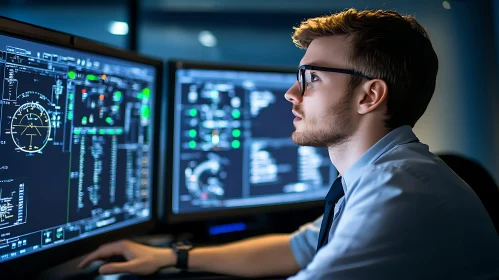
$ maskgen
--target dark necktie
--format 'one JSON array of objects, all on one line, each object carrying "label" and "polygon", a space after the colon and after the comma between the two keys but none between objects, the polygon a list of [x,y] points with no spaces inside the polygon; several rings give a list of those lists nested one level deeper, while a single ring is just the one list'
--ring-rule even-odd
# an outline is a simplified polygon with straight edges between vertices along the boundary
[{"label": "dark necktie", "polygon": [[344,192],[343,187],[341,181],[341,176],[334,181],[325,199],[326,202],[325,209],[321,226],[320,231],[317,248],[317,251],[328,243],[328,239],[329,233],[333,219],[334,215],[334,207],[338,200],[343,196],[344,196]]}]

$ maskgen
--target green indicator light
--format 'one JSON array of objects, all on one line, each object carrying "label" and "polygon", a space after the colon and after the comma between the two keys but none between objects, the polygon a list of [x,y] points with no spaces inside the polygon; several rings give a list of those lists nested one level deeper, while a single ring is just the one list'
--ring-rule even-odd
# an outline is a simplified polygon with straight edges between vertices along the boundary
[{"label": "green indicator light", "polygon": [[241,114],[239,110],[238,109],[234,109],[232,112],[232,114],[233,118],[237,119],[238,118],[242,115]]},{"label": "green indicator light", "polygon": [[68,110],[73,110],[74,106],[71,102],[68,106]]},{"label": "green indicator light", "polygon": [[77,135],[81,134],[81,131],[78,129],[76,129],[72,132]]},{"label": "green indicator light", "polygon": [[113,129],[107,129],[107,134],[114,135],[115,134],[115,130]]},{"label": "green indicator light", "polygon": [[240,147],[240,141],[238,140],[233,140],[232,142],[232,146],[235,150],[236,149]]},{"label": "green indicator light", "polygon": [[197,115],[197,109],[193,109],[195,108],[191,109],[190,109],[189,113],[191,117],[192,116],[193,117]]},{"label": "green indicator light", "polygon": [[236,129],[232,131],[232,135],[235,137],[239,137],[241,135],[241,131],[238,129]]},{"label": "green indicator light", "polygon": [[108,124],[112,124],[113,121],[111,117],[107,117],[106,120],[106,121]]},{"label": "green indicator light", "polygon": [[89,134],[93,135],[97,133],[96,129],[90,129],[88,130],[88,134]]},{"label": "green indicator light", "polygon": [[193,129],[192,128],[189,132],[189,136],[192,138],[196,137],[197,133],[197,131]]},{"label": "green indicator light", "polygon": [[146,87],[146,88],[143,89],[142,92],[144,98],[148,98],[150,97],[150,93],[151,93],[150,89]]},{"label": "green indicator light", "polygon": [[74,71],[69,71],[68,73],[68,77],[71,79],[75,79],[76,75]]},{"label": "green indicator light", "polygon": [[192,139],[189,143],[189,147],[192,149],[194,149],[196,147],[197,143],[193,140]]},{"label": "green indicator light", "polygon": [[150,110],[149,106],[147,106],[143,105],[141,108],[141,114],[143,118],[149,118],[150,116]]},{"label": "green indicator light", "polygon": [[73,120],[73,112],[68,112],[67,119],[69,120]]},{"label": "green indicator light", "polygon": [[141,99],[143,95],[141,94],[143,93],[138,93],[137,95],[137,99]]},{"label": "green indicator light", "polygon": [[116,134],[118,135],[122,135],[123,133],[123,129],[116,129]]},{"label": "green indicator light", "polygon": [[68,98],[69,100],[73,100],[74,95],[72,94],[68,94]]},{"label": "green indicator light", "polygon": [[118,91],[114,93],[113,101],[116,101],[117,102],[121,100],[122,93],[119,91]]},{"label": "green indicator light", "polygon": [[99,80],[99,77],[96,76],[91,74],[88,74],[86,77],[87,80],[96,81],[94,80]]},{"label": "green indicator light", "polygon": [[107,134],[106,133],[105,129],[100,129],[99,132],[99,134],[103,135]]},{"label": "green indicator light", "polygon": [[85,115],[82,119],[82,124],[85,125],[87,124],[87,118]]}]

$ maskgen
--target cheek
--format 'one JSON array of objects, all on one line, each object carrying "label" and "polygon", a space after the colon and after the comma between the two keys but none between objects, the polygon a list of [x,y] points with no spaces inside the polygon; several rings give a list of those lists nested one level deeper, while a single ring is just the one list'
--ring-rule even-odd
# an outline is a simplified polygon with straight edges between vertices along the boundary
[{"label": "cheek", "polygon": [[303,102],[303,106],[305,117],[306,118],[313,118],[315,119],[320,117],[326,114],[331,105],[332,100],[330,100],[323,98],[311,98],[311,100],[307,100],[307,102]]}]

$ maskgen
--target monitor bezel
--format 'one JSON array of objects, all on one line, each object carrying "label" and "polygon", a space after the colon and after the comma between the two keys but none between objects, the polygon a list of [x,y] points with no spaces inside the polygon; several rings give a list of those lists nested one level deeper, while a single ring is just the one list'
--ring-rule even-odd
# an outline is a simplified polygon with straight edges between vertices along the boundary
[{"label": "monitor bezel", "polygon": [[0,34],[3,35],[48,45],[76,50],[98,55],[106,56],[149,65],[156,69],[157,80],[155,85],[154,108],[154,116],[152,126],[153,133],[152,137],[153,145],[151,174],[151,219],[107,232],[98,234],[57,246],[45,249],[12,259],[0,263],[0,270],[3,275],[16,275],[16,277],[31,275],[36,275],[42,271],[80,256],[97,248],[102,244],[124,238],[129,238],[135,235],[148,232],[154,228],[157,222],[157,192],[160,182],[158,174],[160,159],[159,155],[161,139],[159,130],[161,123],[161,105],[164,101],[164,91],[163,84],[164,64],[162,60],[146,56],[130,51],[118,48],[85,38],[19,21],[11,18],[0,16]]},{"label": "monitor bezel", "polygon": [[205,212],[183,213],[173,213],[173,180],[174,140],[175,106],[176,84],[176,70],[183,69],[232,70],[254,72],[267,72],[288,73],[293,74],[298,71],[294,68],[235,64],[201,61],[192,61],[180,59],[170,59],[167,63],[168,80],[167,95],[167,118],[170,125],[166,127],[167,135],[166,150],[167,152],[164,172],[165,174],[164,194],[161,195],[165,199],[160,207],[159,219],[159,223],[166,224],[178,224],[191,222],[204,221],[209,222],[215,220],[226,219],[242,218],[248,215],[255,215],[265,213],[274,213],[292,210],[309,209],[324,205],[321,199],[304,202],[297,202],[278,204],[253,206],[224,209],[219,209]]}]

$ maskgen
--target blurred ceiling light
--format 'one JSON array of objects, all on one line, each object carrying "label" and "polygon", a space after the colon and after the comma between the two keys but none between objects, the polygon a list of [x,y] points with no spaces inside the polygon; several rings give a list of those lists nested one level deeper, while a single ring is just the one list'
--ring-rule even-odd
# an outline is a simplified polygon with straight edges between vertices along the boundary
[{"label": "blurred ceiling light", "polygon": [[446,9],[451,9],[451,6],[449,2],[447,1],[443,1],[442,6]]},{"label": "blurred ceiling light", "polygon": [[206,47],[212,47],[216,46],[217,42],[217,40],[215,36],[209,31],[201,31],[199,34],[198,39],[201,44]]},{"label": "blurred ceiling light", "polygon": [[114,35],[127,35],[129,30],[128,24],[126,22],[114,21],[109,24],[108,29],[109,32]]}]

